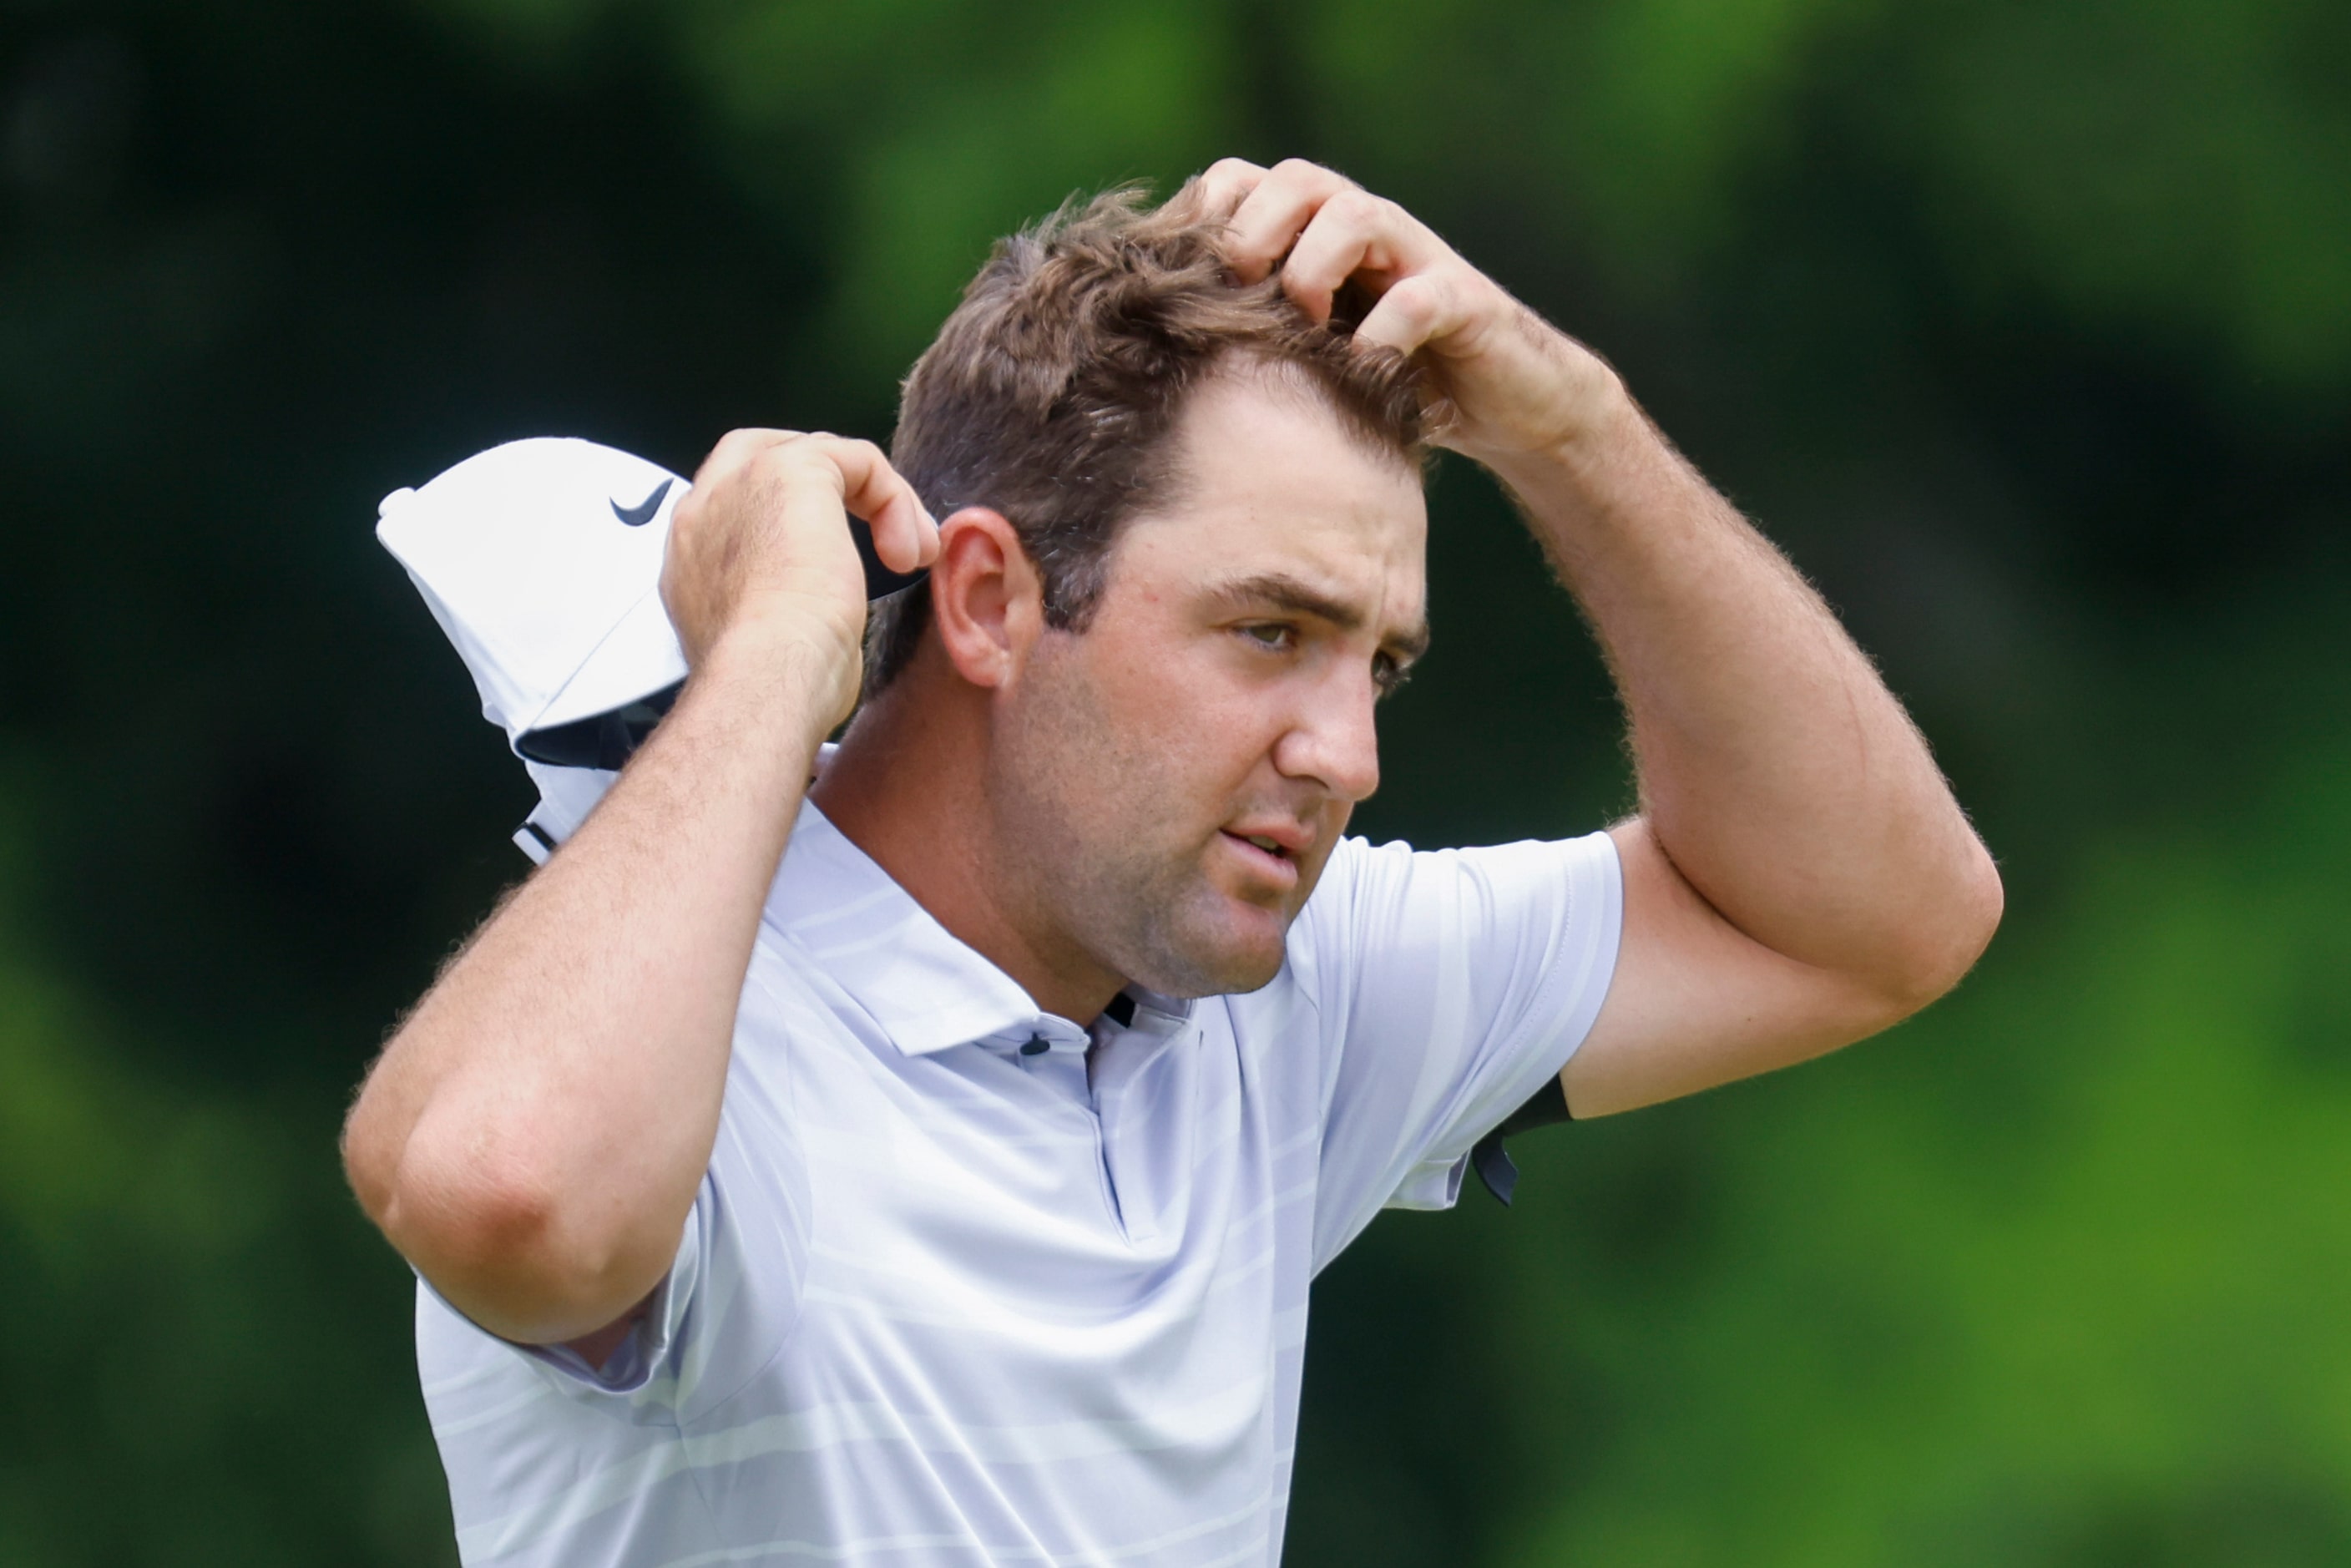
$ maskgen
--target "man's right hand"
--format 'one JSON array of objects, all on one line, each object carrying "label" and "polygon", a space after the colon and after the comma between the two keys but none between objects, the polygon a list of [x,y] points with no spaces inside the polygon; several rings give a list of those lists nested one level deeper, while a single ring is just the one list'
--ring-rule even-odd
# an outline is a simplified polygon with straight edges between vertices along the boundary
[{"label": "man's right hand", "polygon": [[869,523],[880,559],[895,572],[909,573],[931,563],[938,549],[937,528],[914,492],[872,443],[819,434],[743,428],[724,437],[706,458],[673,519],[661,585],[665,605],[691,665],[699,667],[722,637],[754,627],[813,644],[841,674],[833,725],[853,706],[866,605],[864,574],[845,520],[852,513]]},{"label": "man's right hand", "polygon": [[869,519],[883,562],[902,572],[927,563],[937,551],[935,528],[911,489],[871,444],[828,436],[742,430],[719,442],[674,518],[661,588],[692,668],[678,702],[581,829],[492,916],[404,1021],[371,1072],[345,1127],[345,1164],[360,1201],[392,1242],[447,1301],[493,1333],[531,1343],[572,1343],[601,1358],[625,1336],[627,1319],[669,1270],[715,1144],[739,998],[760,915],[821,743],[855,701],[865,607],[863,578],[846,514]]}]

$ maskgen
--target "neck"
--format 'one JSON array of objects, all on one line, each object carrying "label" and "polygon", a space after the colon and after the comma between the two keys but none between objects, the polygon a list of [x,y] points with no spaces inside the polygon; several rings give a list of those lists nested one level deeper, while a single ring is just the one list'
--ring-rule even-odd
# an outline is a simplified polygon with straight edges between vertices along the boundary
[{"label": "neck", "polygon": [[987,762],[992,739],[987,695],[940,671],[923,669],[921,657],[861,712],[810,793],[836,829],[877,863],[946,929],[1018,982],[1043,1009],[1081,1023],[1092,1020],[1125,983],[1054,925],[1028,894],[1034,868],[1007,863],[987,788]]}]

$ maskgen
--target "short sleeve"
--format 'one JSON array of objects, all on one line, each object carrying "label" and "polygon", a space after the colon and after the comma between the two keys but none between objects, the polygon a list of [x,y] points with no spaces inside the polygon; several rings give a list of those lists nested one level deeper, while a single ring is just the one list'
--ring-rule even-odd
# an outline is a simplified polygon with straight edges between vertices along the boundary
[{"label": "short sleeve", "polygon": [[567,1345],[519,1345],[497,1339],[461,1317],[426,1286],[438,1322],[428,1343],[425,1304],[420,1303],[420,1350],[444,1362],[486,1356],[518,1359],[573,1400],[603,1403],[632,1421],[665,1424],[688,1422],[741,1390],[777,1353],[796,1320],[807,1251],[807,1183],[781,1053],[763,1018],[776,999],[754,984],[747,988],[714,1153],[681,1235],[674,1262],[650,1299],[644,1319],[604,1364],[597,1367]]},{"label": "short sleeve", "polygon": [[1613,841],[1601,832],[1577,839],[1418,853],[1401,842],[1374,848],[1356,839],[1340,845],[1291,936],[1322,1022],[1325,1099],[1316,1218],[1314,1268],[1325,1266],[1384,1207],[1447,1207],[1455,1201],[1471,1146],[1561,1071],[1596,1019],[1614,967],[1622,919],[1621,870]]}]

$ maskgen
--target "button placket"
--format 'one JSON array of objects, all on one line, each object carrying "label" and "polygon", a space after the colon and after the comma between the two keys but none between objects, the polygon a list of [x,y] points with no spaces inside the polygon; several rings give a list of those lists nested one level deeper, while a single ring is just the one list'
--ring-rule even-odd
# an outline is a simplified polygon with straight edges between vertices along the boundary
[{"label": "button placket", "polygon": [[1128,1124],[1141,1111],[1130,1101],[1139,1080],[1161,1053],[1194,1043],[1190,1019],[1158,1009],[1136,1009],[1132,1023],[1120,1027],[1097,1025],[1092,1074],[1096,1128],[1102,1154],[1104,1184],[1119,1214],[1122,1229],[1130,1244],[1155,1242],[1159,1235],[1165,1193],[1155,1193],[1147,1176],[1147,1149],[1134,1140],[1148,1141],[1155,1134],[1149,1127]]}]

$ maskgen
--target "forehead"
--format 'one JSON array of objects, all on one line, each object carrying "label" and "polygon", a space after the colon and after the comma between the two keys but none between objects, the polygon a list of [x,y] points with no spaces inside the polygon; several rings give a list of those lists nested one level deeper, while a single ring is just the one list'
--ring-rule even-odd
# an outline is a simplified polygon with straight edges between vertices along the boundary
[{"label": "forehead", "polygon": [[1274,573],[1291,575],[1359,606],[1368,619],[1394,625],[1417,622],[1425,595],[1426,505],[1419,472],[1403,458],[1371,449],[1313,390],[1281,372],[1238,372],[1216,377],[1191,396],[1175,432],[1177,478],[1165,502],[1136,516],[1122,529],[1113,576],[1136,588],[1177,591]]}]

